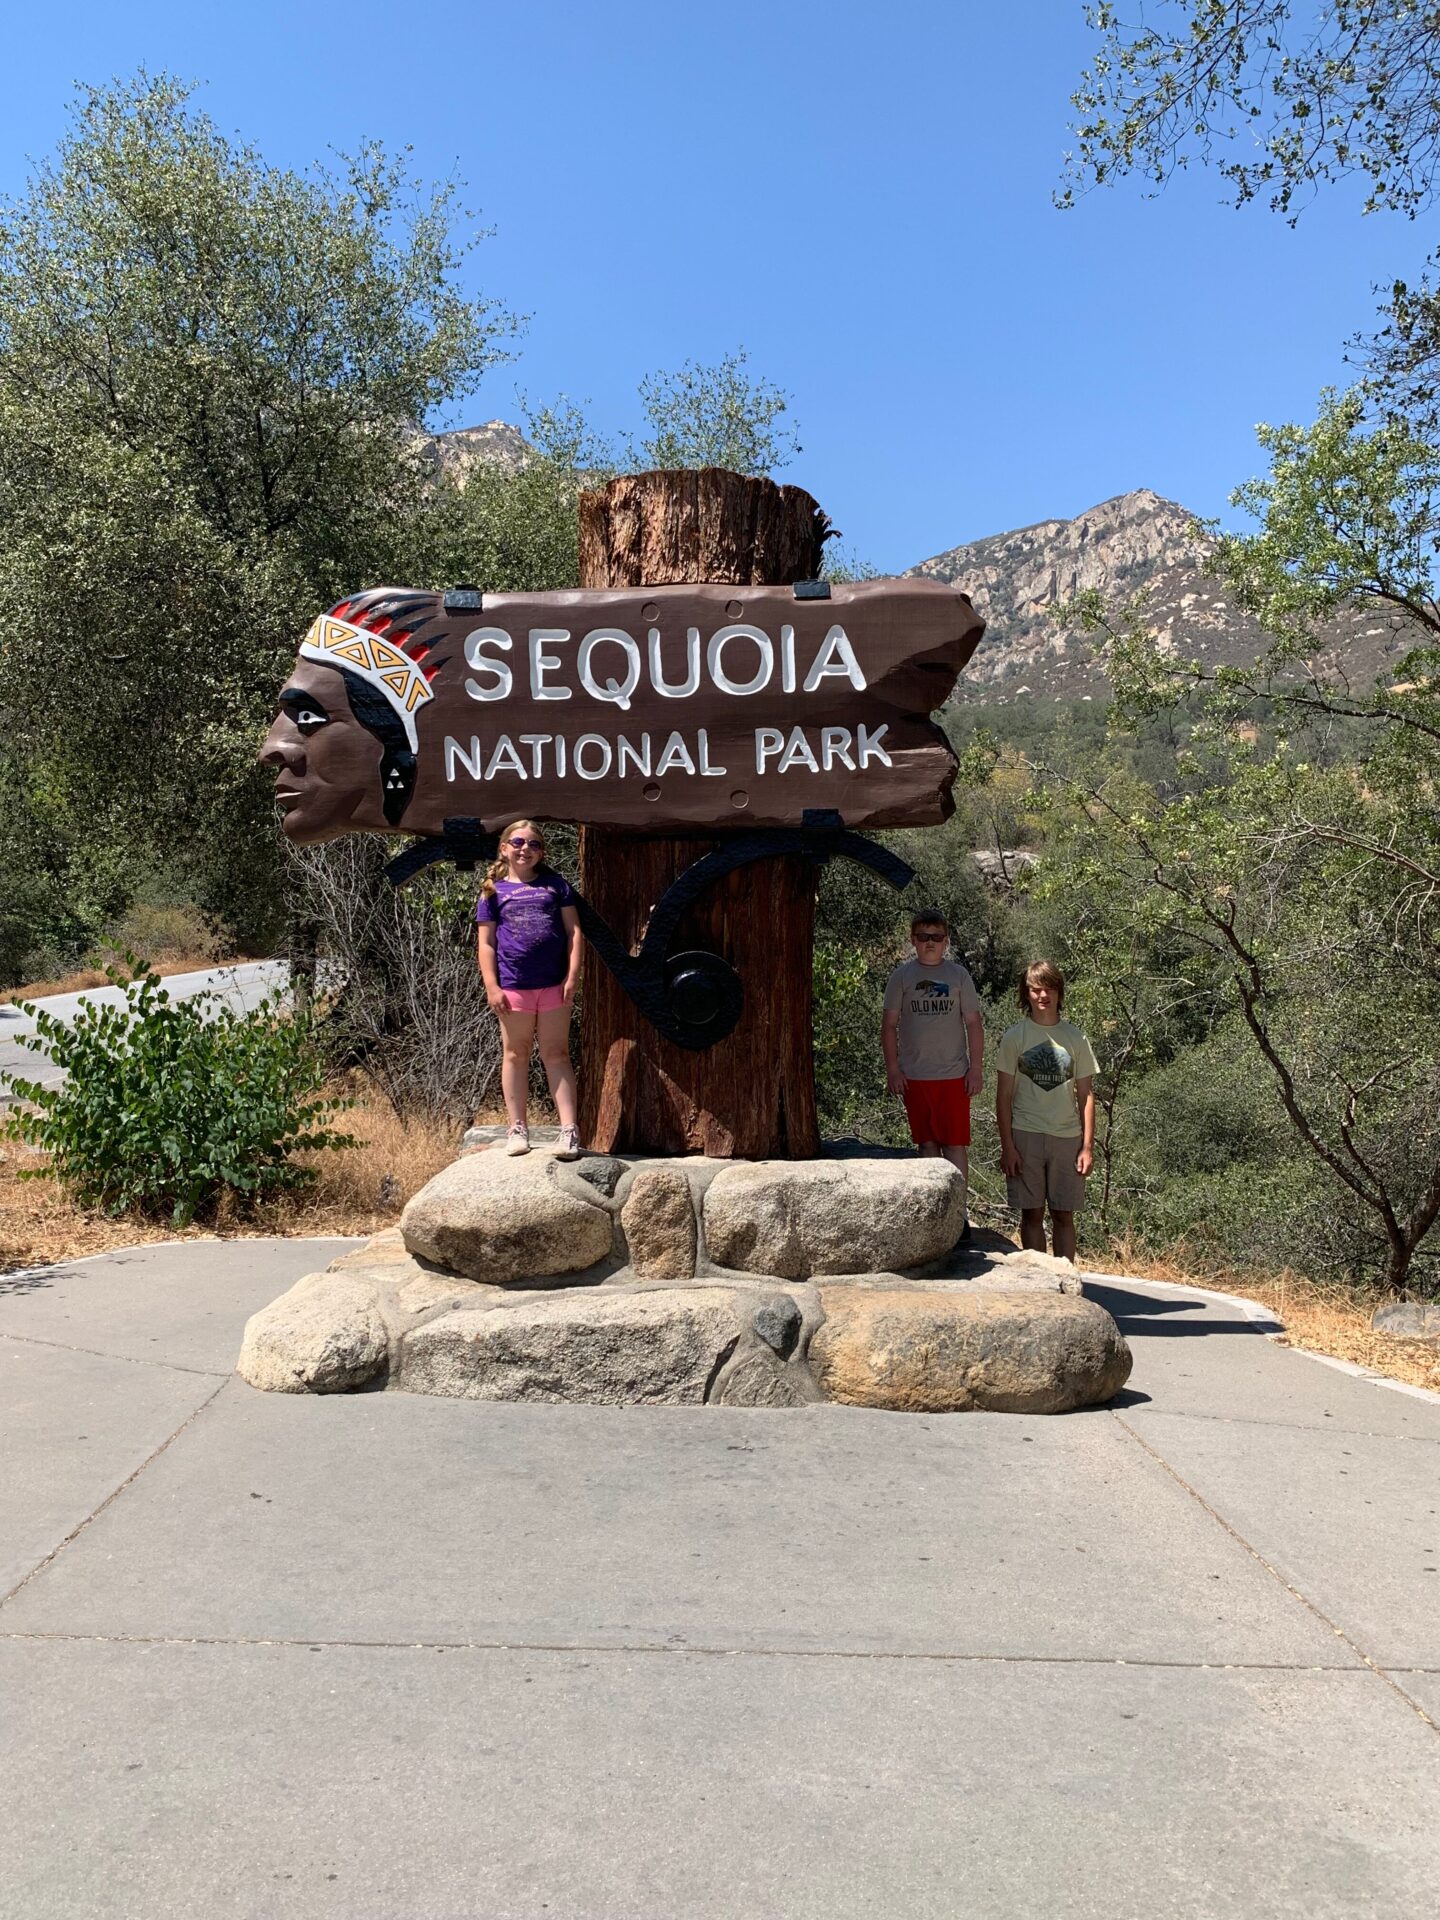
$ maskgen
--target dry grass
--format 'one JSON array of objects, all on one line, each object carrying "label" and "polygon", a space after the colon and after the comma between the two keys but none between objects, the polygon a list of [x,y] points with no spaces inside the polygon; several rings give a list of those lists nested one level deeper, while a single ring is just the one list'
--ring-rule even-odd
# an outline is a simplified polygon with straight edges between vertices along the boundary
[{"label": "dry grass", "polygon": [[[21,987],[0,991],[0,1003],[17,1003],[58,995],[92,990],[113,984],[105,972],[96,966],[80,969],[56,979],[36,981]],[[187,953],[163,953],[148,963],[151,971],[163,977],[211,969],[219,965],[243,965],[243,958],[218,962],[210,955]]]},{"label": "dry grass", "polygon": [[1412,1385],[1440,1391],[1440,1352],[1433,1343],[1395,1338],[1372,1330],[1369,1317],[1385,1296],[1378,1292],[1319,1282],[1287,1267],[1276,1273],[1236,1273],[1215,1269],[1211,1263],[1189,1258],[1183,1246],[1159,1258],[1123,1240],[1112,1240],[1106,1260],[1116,1273],[1203,1287],[1252,1299],[1270,1309],[1287,1330],[1281,1343],[1339,1358]]},{"label": "dry grass", "polygon": [[358,1104],[335,1119],[338,1126],[361,1143],[351,1150],[300,1157],[317,1171],[312,1185],[264,1207],[242,1231],[285,1234],[370,1234],[393,1224],[406,1201],[455,1157],[460,1146],[455,1126],[420,1118],[401,1122],[387,1102],[372,1090],[350,1089]]},{"label": "dry grass", "polygon": [[316,1181],[296,1194],[281,1197],[244,1216],[226,1208],[212,1225],[182,1229],[129,1217],[115,1219],[79,1208],[48,1179],[21,1179],[22,1173],[44,1167],[45,1155],[11,1142],[0,1148],[0,1272],[49,1264],[122,1247],[163,1240],[270,1235],[366,1235],[393,1224],[406,1200],[455,1156],[458,1144],[454,1127],[422,1122],[401,1123],[387,1104],[373,1093],[340,1088],[355,1095],[358,1104],[338,1118],[338,1124],[361,1142],[355,1149],[307,1156],[316,1169]]}]

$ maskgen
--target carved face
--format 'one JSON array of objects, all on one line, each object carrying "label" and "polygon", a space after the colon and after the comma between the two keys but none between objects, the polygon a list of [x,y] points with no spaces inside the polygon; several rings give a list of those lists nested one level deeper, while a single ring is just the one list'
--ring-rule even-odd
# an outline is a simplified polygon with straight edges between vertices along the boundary
[{"label": "carved face", "polygon": [[[297,844],[316,843],[358,830],[384,830],[395,825],[408,800],[414,777],[413,756],[399,755],[354,713],[346,677],[339,670],[300,658],[279,697],[279,710],[259,756],[277,771],[276,791],[285,836]],[[410,759],[409,771],[396,764],[399,759]]]}]

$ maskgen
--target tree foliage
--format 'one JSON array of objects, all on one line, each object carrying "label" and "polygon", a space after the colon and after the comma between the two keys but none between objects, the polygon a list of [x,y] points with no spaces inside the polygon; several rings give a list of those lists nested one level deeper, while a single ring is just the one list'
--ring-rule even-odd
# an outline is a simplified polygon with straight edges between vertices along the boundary
[{"label": "tree foliage", "polygon": [[1087,188],[1136,172],[1157,190],[1193,160],[1216,166],[1240,204],[1266,193],[1271,207],[1293,218],[1317,187],[1355,177],[1365,184],[1366,210],[1393,209],[1414,216],[1432,197],[1440,154],[1440,12],[1415,0],[1325,0],[1311,8],[1286,0],[1160,0],[1132,22],[1109,0],[1085,9],[1100,44],[1073,97],[1078,152],[1070,158],[1063,205]]},{"label": "tree foliage", "polygon": [[784,419],[790,403],[785,393],[766,379],[749,375],[747,350],[739,348],[709,366],[689,361],[673,372],[652,374],[641,381],[639,395],[648,428],[640,437],[626,441],[625,465],[634,468],[722,467],[746,475],[768,475],[788,464],[801,449],[794,429]]},{"label": "tree foliage", "polygon": [[[1440,631],[1433,591],[1434,465],[1428,449],[1393,422],[1370,428],[1352,402],[1330,399],[1314,429],[1262,429],[1272,471],[1240,495],[1259,521],[1258,531],[1221,541],[1216,563],[1241,602],[1260,615],[1274,643],[1253,669],[1211,669],[1170,656],[1146,629],[1140,608],[1116,619],[1093,597],[1077,611],[1106,642],[1119,722],[1183,709],[1191,728],[1170,792],[1120,780],[1103,765],[1067,787],[1093,849],[1091,870],[1108,869],[1131,899],[1131,917],[1186,943],[1221,980],[1251,1055],[1302,1151],[1330,1180],[1331,1212],[1322,1232],[1344,1226],[1357,1263],[1402,1288],[1434,1268],[1432,1231],[1440,1214],[1440,1073],[1432,1037],[1440,1006]],[[1318,645],[1315,627],[1339,602],[1358,598],[1384,604],[1416,640],[1387,683],[1358,689]]]},{"label": "tree foliage", "polygon": [[1440,450],[1401,418],[1373,418],[1365,393],[1323,393],[1318,418],[1311,426],[1260,426],[1256,433],[1271,462],[1269,474],[1240,486],[1231,499],[1258,524],[1260,532],[1220,538],[1214,564],[1272,635],[1305,649],[1320,623],[1356,597],[1381,603],[1418,631],[1440,636],[1440,611],[1434,598],[1434,573],[1440,549]]},{"label": "tree foliage", "polygon": [[505,316],[456,290],[458,212],[449,188],[419,199],[402,161],[369,144],[332,174],[282,172],[221,135],[174,80],[142,76],[127,85],[81,91],[67,138],[0,219],[0,710],[22,797],[62,846],[112,839],[141,865],[184,849],[209,904],[242,916],[275,871],[267,780],[252,765],[267,706],[312,612],[363,581],[411,574],[429,476],[417,430],[435,407],[467,391],[497,354]]}]

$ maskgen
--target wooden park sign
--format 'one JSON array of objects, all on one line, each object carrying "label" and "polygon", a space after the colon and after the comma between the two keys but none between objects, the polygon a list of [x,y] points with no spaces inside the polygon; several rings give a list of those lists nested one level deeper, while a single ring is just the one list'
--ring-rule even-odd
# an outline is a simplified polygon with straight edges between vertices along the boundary
[{"label": "wooden park sign", "polygon": [[948,695],[982,628],[967,599],[949,585],[917,578],[830,587],[814,598],[814,588],[691,586],[532,595],[424,594],[382,588],[354,596],[313,622],[280,703],[297,736],[277,786],[288,835],[308,842],[359,829],[440,835],[448,818],[469,816],[496,830],[523,813],[646,832],[799,825],[808,811],[834,811],[852,828],[930,824],[946,817],[956,760],[930,714]]},{"label": "wooden park sign", "polygon": [[[825,518],[801,490],[710,471],[627,477],[582,500],[582,574],[607,582],[593,589],[529,595],[372,588],[335,605],[306,632],[263,755],[274,766],[285,834],[299,844],[364,830],[417,835],[461,856],[520,815],[579,822],[588,933],[610,976],[586,959],[581,1125],[592,1145],[750,1153],[816,1151],[808,1021],[815,866],[792,843],[797,831],[841,830],[933,824],[948,816],[957,761],[931,714],[945,702],[984,629],[965,595],[925,578],[833,585],[813,580]],[[709,900],[686,902],[650,971],[703,937],[706,957],[743,982],[745,1007],[713,1046],[657,1037],[635,1014],[646,1005],[636,969],[652,913],[682,871],[728,843],[678,837],[752,834],[758,829],[793,830],[772,859],[733,872],[718,858]],[[778,1045],[779,1100],[755,1097],[754,1078]],[[702,1088],[730,1077],[732,1091],[714,1112]],[[784,1002],[783,1036],[757,1016],[775,1000]],[[750,948],[771,961],[762,980],[745,963]],[[623,577],[658,561],[664,582]],[[762,567],[791,578],[754,580]]]}]

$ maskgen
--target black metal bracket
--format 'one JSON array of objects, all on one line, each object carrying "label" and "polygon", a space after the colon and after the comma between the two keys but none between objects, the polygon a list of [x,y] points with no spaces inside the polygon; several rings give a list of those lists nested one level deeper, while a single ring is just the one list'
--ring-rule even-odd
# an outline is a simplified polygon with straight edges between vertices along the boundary
[{"label": "black metal bracket", "polygon": [[[688,1051],[704,1051],[734,1030],[744,1009],[744,986],[734,968],[718,954],[705,950],[669,951],[682,915],[709,887],[726,874],[765,859],[797,854],[823,866],[834,857],[848,858],[867,867],[899,892],[914,879],[914,870],[898,855],[846,827],[838,812],[808,809],[800,827],[762,830],[730,839],[683,870],[654,906],[639,951],[633,955],[590,904],[577,894],[576,903],[583,933],[601,960],[645,1018],[666,1039]],[[397,887],[437,860],[452,859],[463,872],[496,855],[499,840],[472,818],[446,819],[443,834],[424,840],[390,862],[385,871]]]},{"label": "black metal bracket", "polygon": [[498,856],[498,834],[486,830],[476,817],[451,817],[444,820],[442,834],[423,838],[390,861],[383,870],[392,884],[399,887],[428,866],[444,860],[452,860],[459,872],[471,872],[478,864],[491,862]]}]

